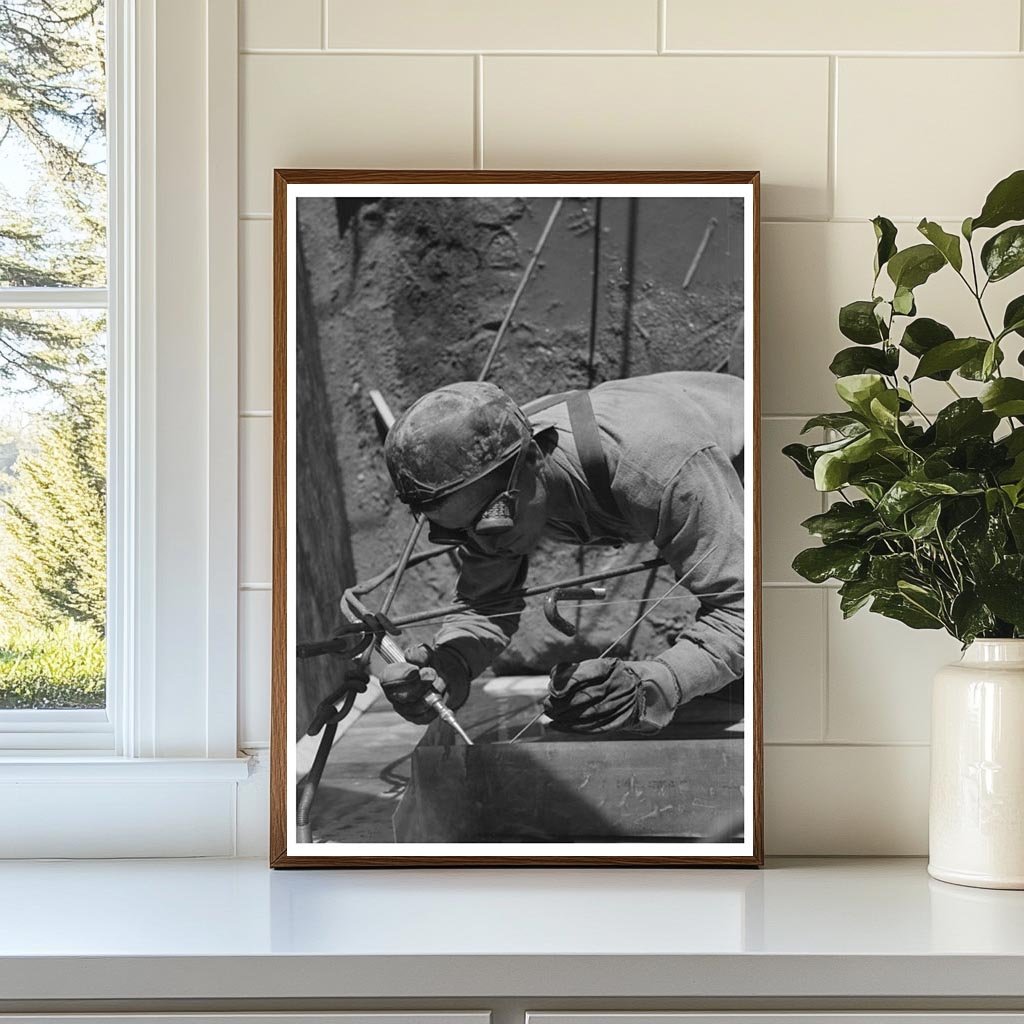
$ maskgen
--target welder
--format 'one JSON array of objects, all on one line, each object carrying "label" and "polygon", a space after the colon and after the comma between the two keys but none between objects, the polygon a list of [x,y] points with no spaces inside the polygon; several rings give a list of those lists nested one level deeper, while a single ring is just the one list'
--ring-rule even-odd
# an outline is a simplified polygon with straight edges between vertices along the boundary
[{"label": "welder", "polygon": [[443,692],[446,704],[455,711],[468,699],[471,683],[509,643],[518,628],[523,599],[501,596],[523,585],[532,551],[543,537],[578,545],[652,541],[681,584],[701,603],[695,619],[657,656],[637,661],[606,657],[554,666],[544,706],[554,728],[576,733],[657,732],[692,698],[718,690],[744,673],[744,499],[743,492],[744,384],[739,378],[720,373],[670,372],[602,383],[592,389],[549,396],[519,407],[498,385],[481,382],[456,382],[423,395],[395,423],[385,439],[385,458],[400,500],[428,519],[431,540],[460,545],[461,564],[456,593],[471,608],[445,619],[432,644],[406,652],[407,662],[387,668],[380,679],[385,693],[405,719],[423,724],[436,716],[424,698],[431,688]]}]

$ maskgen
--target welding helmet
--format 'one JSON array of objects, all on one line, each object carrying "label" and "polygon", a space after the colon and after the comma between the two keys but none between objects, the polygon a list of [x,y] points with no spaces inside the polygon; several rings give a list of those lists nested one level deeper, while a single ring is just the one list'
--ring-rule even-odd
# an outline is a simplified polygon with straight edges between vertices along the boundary
[{"label": "welding helmet", "polygon": [[[485,382],[456,382],[423,395],[392,425],[385,442],[385,460],[400,499],[418,513],[510,462],[508,486],[482,510],[472,529],[481,534],[504,532],[513,526],[518,479],[532,436],[532,425],[519,407],[499,386]],[[434,530],[434,539],[464,539],[464,531]],[[451,538],[439,536],[446,531]]]}]

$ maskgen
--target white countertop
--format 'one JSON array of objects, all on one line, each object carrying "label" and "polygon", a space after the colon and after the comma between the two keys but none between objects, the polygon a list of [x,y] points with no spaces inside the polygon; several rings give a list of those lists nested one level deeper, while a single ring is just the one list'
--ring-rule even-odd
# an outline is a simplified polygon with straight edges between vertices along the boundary
[{"label": "white countertop", "polygon": [[1024,894],[954,887],[928,878],[922,859],[781,859],[763,869],[623,869],[271,871],[261,861],[221,860],[66,862],[7,862],[0,865],[0,1000],[172,998],[186,992],[194,998],[375,997],[664,996],[693,997],[795,995],[829,997],[853,995],[1024,997]]}]

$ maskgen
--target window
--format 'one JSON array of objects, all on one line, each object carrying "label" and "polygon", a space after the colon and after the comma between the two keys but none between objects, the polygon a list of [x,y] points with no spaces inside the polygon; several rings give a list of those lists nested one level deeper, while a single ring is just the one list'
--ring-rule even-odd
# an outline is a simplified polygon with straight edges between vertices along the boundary
[{"label": "window", "polygon": [[107,283],[107,57],[105,0],[0,0],[0,241],[0,732],[16,738],[8,746],[112,747],[106,685]]},{"label": "window", "polygon": [[[101,685],[81,686],[76,708],[40,704],[0,711],[0,857],[227,855],[235,850],[238,790],[250,767],[237,753],[237,223],[237,4],[232,0],[193,4],[165,0],[0,0],[0,189],[0,224],[29,223],[32,149],[15,153],[14,128],[4,136],[8,114],[23,116],[8,57],[12,38],[36,59],[49,46],[65,47],[86,18],[107,88],[95,77],[88,97],[61,78],[70,68],[62,58],[56,80],[34,71],[27,80],[35,91],[80,113],[95,101],[98,130],[56,136],[66,157],[90,163],[93,194],[67,181],[37,185],[41,229],[0,244],[0,316],[20,319],[40,344],[47,339],[77,357],[65,380],[106,376],[105,432],[96,402],[72,424],[80,450],[91,452],[75,469],[106,463],[105,694],[95,655],[72,645],[74,670]],[[102,544],[80,532],[64,551],[89,563],[66,570],[77,586],[104,576]],[[50,275],[33,279],[11,273],[17,257],[27,264],[33,240],[49,245],[52,258],[38,262]],[[43,409],[61,415],[66,397],[38,397],[12,418],[12,433]],[[56,134],[59,113],[48,109],[39,123]],[[0,381],[0,409],[9,410],[10,379]],[[106,457],[82,439],[106,436]],[[92,210],[92,241],[79,222]],[[0,440],[0,468],[11,450]],[[26,17],[35,38],[18,25]]]}]

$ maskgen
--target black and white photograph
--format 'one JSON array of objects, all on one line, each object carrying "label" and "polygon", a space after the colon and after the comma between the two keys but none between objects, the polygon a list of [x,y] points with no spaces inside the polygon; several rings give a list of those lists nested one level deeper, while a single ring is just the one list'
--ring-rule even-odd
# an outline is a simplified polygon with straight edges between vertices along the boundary
[{"label": "black and white photograph", "polygon": [[550,175],[278,171],[275,260],[274,864],[761,863],[757,485],[757,173]]}]

